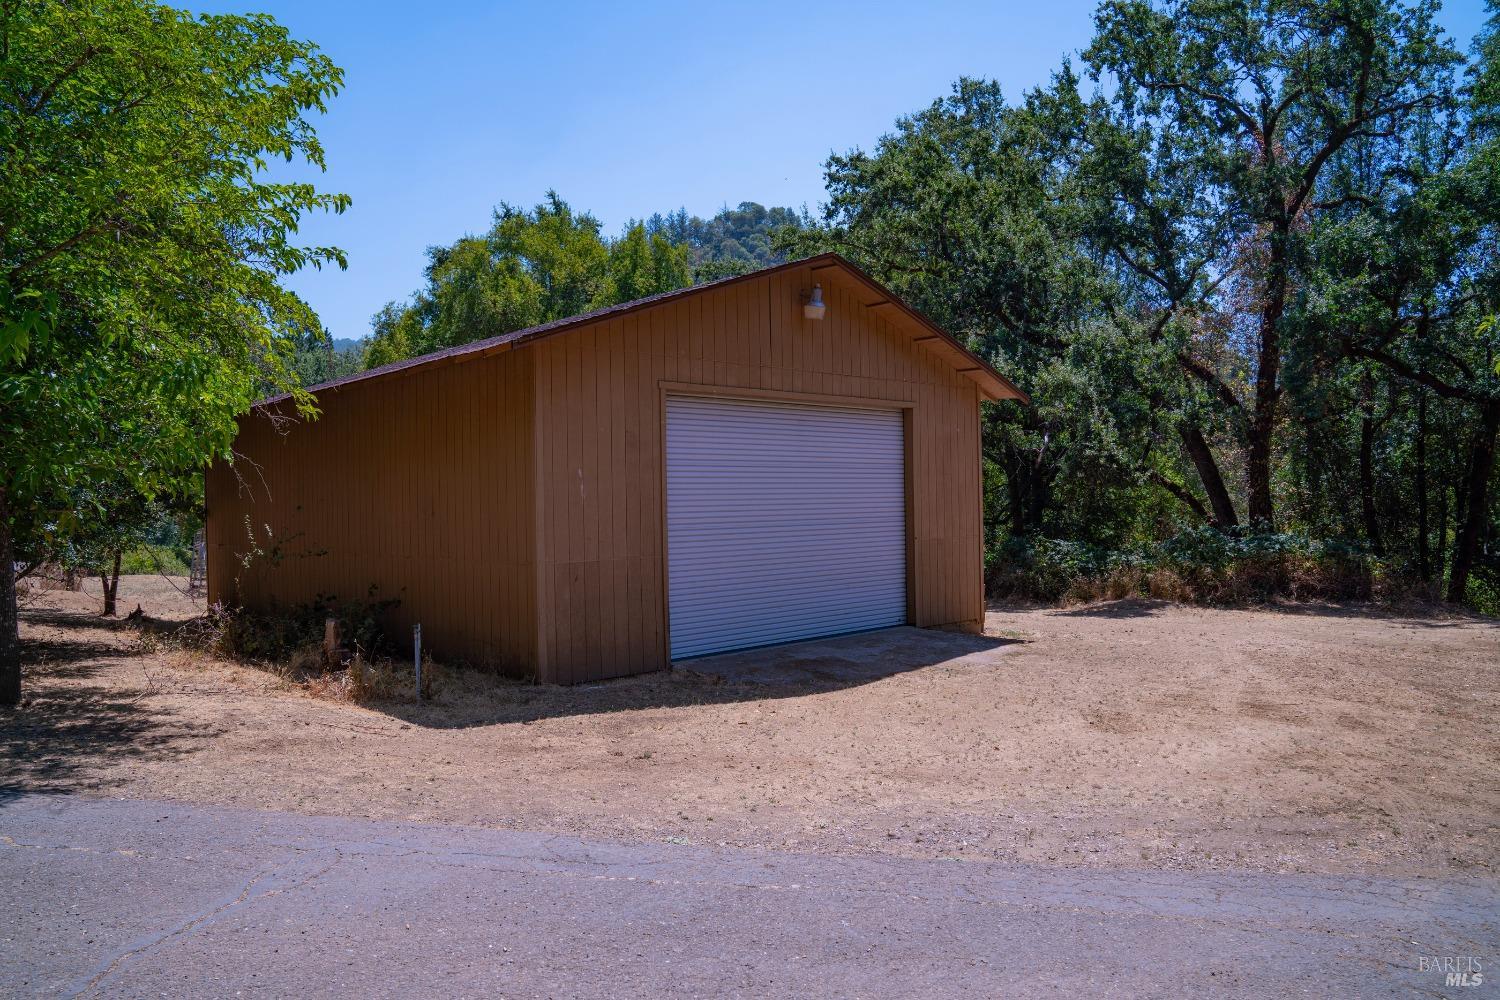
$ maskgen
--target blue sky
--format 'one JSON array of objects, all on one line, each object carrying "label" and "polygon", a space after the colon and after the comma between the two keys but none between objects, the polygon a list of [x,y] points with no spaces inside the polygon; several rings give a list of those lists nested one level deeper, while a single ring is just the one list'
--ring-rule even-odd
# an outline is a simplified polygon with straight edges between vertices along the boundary
[{"label": "blue sky", "polygon": [[[843,4],[589,3],[506,4],[233,0],[201,7],[211,12],[269,12],[301,38],[316,41],[346,72],[346,86],[318,125],[329,163],[320,186],[352,195],[353,207],[341,217],[308,219],[301,232],[307,243],[338,245],[349,253],[349,269],[295,275],[288,283],[316,308],[334,337],[362,337],[372,314],[388,300],[406,298],[420,283],[425,247],[487,228],[492,207],[502,201],[532,205],[552,186],[577,209],[588,209],[614,234],[627,219],[683,206],[701,216],[744,200],[816,210],[823,196],[822,164],[830,152],[870,146],[901,115],[926,105],[963,74],[998,79],[1010,98],[1039,83],[1089,40],[1093,0],[1004,3]],[[1441,20],[1465,49],[1483,19],[1482,0],[1449,3]]]}]

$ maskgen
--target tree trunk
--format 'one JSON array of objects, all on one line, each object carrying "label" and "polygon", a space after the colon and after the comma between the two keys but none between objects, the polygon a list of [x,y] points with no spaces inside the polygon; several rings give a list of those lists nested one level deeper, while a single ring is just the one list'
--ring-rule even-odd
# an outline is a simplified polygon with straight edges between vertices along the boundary
[{"label": "tree trunk", "polygon": [[1437,535],[1436,543],[1432,550],[1436,554],[1435,577],[1441,584],[1446,572],[1448,549],[1449,501],[1451,489],[1446,483],[1438,490]]},{"label": "tree trunk", "polygon": [[1051,484],[1054,473],[1047,465],[1044,454],[1025,449],[1003,447],[1000,456],[1000,464],[1005,474],[1011,536],[1019,536],[1039,533],[1051,498]]},{"label": "tree trunk", "polygon": [[1272,422],[1257,412],[1252,419],[1248,434],[1246,469],[1248,490],[1247,521],[1254,528],[1264,531],[1274,531],[1274,512],[1270,489],[1271,469],[1271,439],[1273,431]]},{"label": "tree trunk", "polygon": [[1256,405],[1248,423],[1246,463],[1247,497],[1247,523],[1255,530],[1274,531],[1274,514],[1271,490],[1271,458],[1274,429],[1274,403],[1265,404],[1261,402],[1263,379],[1257,379]]},{"label": "tree trunk", "polygon": [[[1468,493],[1466,486],[1469,481],[1475,455],[1471,447],[1466,453],[1464,457],[1462,478],[1453,485],[1453,534],[1455,541],[1466,519]],[[1450,570],[1452,564],[1450,555]]]},{"label": "tree trunk", "polygon": [[14,552],[10,513],[5,489],[0,486],[0,562],[4,562],[0,569],[0,705],[14,705],[19,703],[21,695],[21,670],[16,589],[14,570]]},{"label": "tree trunk", "polygon": [[1480,424],[1475,433],[1469,470],[1465,489],[1463,522],[1455,542],[1447,600],[1459,604],[1465,599],[1469,574],[1473,564],[1488,512],[1488,483],[1494,465],[1496,438],[1500,431],[1500,400],[1483,404]]},{"label": "tree trunk", "polygon": [[1374,419],[1367,412],[1361,419],[1359,462],[1362,513],[1365,534],[1373,555],[1383,556],[1385,552],[1375,507],[1373,461]]},{"label": "tree trunk", "polygon": [[1424,584],[1432,579],[1429,541],[1429,520],[1425,438],[1427,426],[1426,401],[1426,387],[1418,387],[1417,430],[1415,445],[1415,488],[1417,508],[1417,541],[1419,574]]},{"label": "tree trunk", "polygon": [[1238,521],[1234,507],[1211,449],[1201,431],[1196,425],[1184,422],[1179,425],[1179,432],[1185,448],[1198,473],[1212,510],[1212,524],[1221,530],[1236,526]]},{"label": "tree trunk", "polygon": [[1266,280],[1259,327],[1259,342],[1253,407],[1247,422],[1247,521],[1254,529],[1274,531],[1274,510],[1271,489],[1271,457],[1280,399],[1279,375],[1280,357],[1279,322],[1283,314],[1287,292],[1287,257],[1289,246],[1289,220],[1271,233],[1267,247]]},{"label": "tree trunk", "polygon": [[1027,525],[1030,532],[1039,535],[1042,531],[1044,518],[1050,505],[1051,495],[1052,474],[1046,466],[1042,455],[1038,454],[1031,464],[1031,480],[1029,494],[1029,504],[1027,512]]},{"label": "tree trunk", "polygon": [[101,574],[104,594],[103,617],[115,617],[117,609],[117,596],[121,565],[121,552],[116,550],[113,556],[112,569],[110,575]]},{"label": "tree trunk", "polygon": [[1002,466],[1005,471],[1007,494],[1007,509],[1010,520],[1010,533],[1013,538],[1026,534],[1025,513],[1026,507],[1022,477],[1020,471],[1020,463],[1016,461],[1014,454],[1007,454]]}]

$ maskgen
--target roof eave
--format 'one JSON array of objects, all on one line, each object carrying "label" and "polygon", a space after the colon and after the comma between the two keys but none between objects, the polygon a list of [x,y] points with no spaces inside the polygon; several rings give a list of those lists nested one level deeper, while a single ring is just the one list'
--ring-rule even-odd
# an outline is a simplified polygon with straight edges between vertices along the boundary
[{"label": "roof eave", "polygon": [[883,296],[906,316],[960,352],[973,366],[961,371],[978,384],[983,394],[991,401],[1015,400],[1025,405],[1031,404],[1029,394],[1022,390],[987,362],[971,351],[950,333],[895,295],[856,265],[836,253],[827,253],[807,260],[812,261],[826,260],[840,265],[869,289]]}]

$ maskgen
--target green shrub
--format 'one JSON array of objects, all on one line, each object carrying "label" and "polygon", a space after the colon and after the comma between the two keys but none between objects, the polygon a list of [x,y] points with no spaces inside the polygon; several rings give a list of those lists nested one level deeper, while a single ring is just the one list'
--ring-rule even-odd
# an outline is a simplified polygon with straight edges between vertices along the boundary
[{"label": "green shrub", "polygon": [[1107,554],[1085,543],[1032,536],[1019,536],[1008,539],[997,551],[989,574],[990,590],[998,595],[1045,601],[1055,601],[1061,598],[1078,579],[1100,575],[1107,567]]},{"label": "green shrub", "polygon": [[128,575],[161,573],[174,576],[186,576],[190,570],[190,554],[189,550],[175,548],[167,545],[143,543],[122,552],[121,573]]}]

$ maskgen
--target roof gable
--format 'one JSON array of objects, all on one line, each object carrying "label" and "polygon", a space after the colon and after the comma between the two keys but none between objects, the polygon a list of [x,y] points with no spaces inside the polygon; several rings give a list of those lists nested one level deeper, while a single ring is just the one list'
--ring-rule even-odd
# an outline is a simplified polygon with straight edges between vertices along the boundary
[{"label": "roof gable", "polygon": [[[889,313],[885,318],[916,328],[915,343],[940,355],[958,371],[976,383],[984,396],[991,400],[1015,399],[1029,404],[1029,396],[941,328],[894,295],[859,268],[838,254],[827,253],[616,305],[408,359],[309,387],[313,393],[391,377],[410,371],[481,358],[520,346],[528,342],[733,284],[803,267],[815,272],[836,268],[870,297],[861,305]],[[256,403],[258,409],[291,398],[287,393]]]}]

